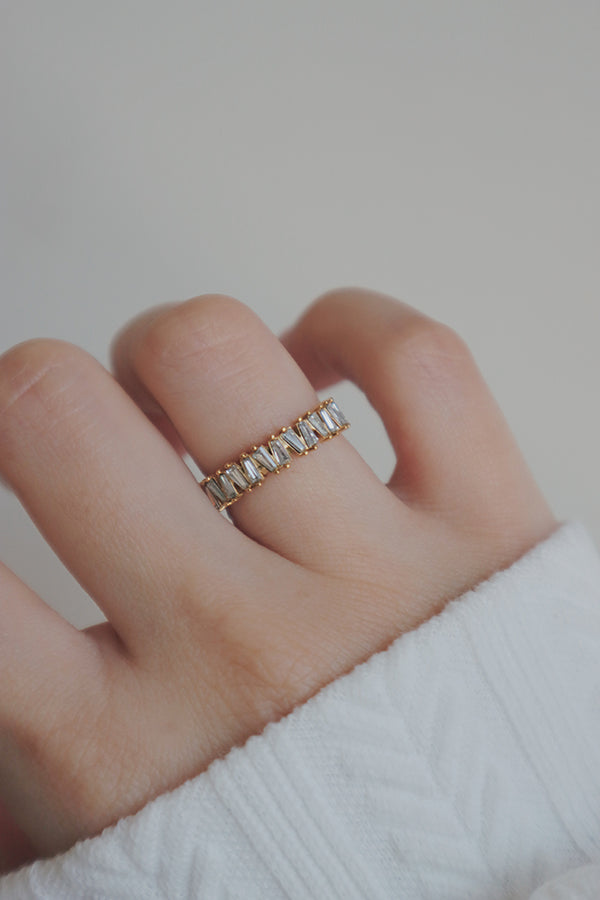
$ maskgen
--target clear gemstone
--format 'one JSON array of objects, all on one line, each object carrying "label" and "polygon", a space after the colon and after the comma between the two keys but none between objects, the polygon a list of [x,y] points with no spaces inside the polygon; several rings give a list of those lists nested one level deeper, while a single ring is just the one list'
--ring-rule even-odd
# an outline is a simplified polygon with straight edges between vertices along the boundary
[{"label": "clear gemstone", "polygon": [[302,436],[307,447],[308,448],[315,446],[318,442],[318,438],[310,424],[305,420],[300,420],[297,425],[298,430]]},{"label": "clear gemstone", "polygon": [[326,405],[327,410],[328,410],[332,417],[340,427],[350,424],[346,418],[333,399],[330,399]]},{"label": "clear gemstone", "polygon": [[233,485],[229,479],[226,474],[219,474],[218,478],[219,480],[219,484],[223,492],[226,496],[228,501],[233,500],[237,498],[238,494]]},{"label": "clear gemstone", "polygon": [[320,436],[325,437],[329,436],[329,432],[323,421],[317,411],[309,413],[307,417],[310,423]]},{"label": "clear gemstone", "polygon": [[213,501],[216,507],[219,509],[228,501],[225,495],[214,477],[211,477],[208,482],[204,485],[204,489]]},{"label": "clear gemstone", "polygon": [[284,441],[298,453],[303,453],[306,451],[307,447],[303,440],[297,433],[294,428],[291,427],[286,429],[286,431],[282,432],[280,436]]},{"label": "clear gemstone", "polygon": [[291,461],[291,457],[282,441],[278,437],[269,442],[269,448],[272,454],[279,466],[283,466],[287,464]]},{"label": "clear gemstone", "polygon": [[225,472],[233,484],[241,491],[246,490],[249,486],[249,482],[237,464],[233,464],[225,469]]},{"label": "clear gemstone", "polygon": [[325,423],[327,428],[330,433],[336,433],[339,429],[339,427],[334,420],[328,411],[324,406],[319,411],[320,416]]},{"label": "clear gemstone", "polygon": [[245,456],[240,459],[240,464],[244,471],[244,473],[250,484],[255,484],[263,480],[263,475],[249,456]]},{"label": "clear gemstone", "polygon": [[252,453],[252,457],[265,469],[270,472],[276,471],[279,467],[278,463],[269,452],[265,446],[261,445],[257,450]]}]

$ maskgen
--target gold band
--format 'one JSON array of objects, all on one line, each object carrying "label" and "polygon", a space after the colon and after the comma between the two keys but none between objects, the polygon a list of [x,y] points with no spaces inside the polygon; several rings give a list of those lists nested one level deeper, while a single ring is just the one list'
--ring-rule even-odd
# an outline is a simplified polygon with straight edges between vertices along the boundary
[{"label": "gold band", "polygon": [[255,446],[241,454],[237,462],[228,463],[199,483],[217,510],[223,510],[257,486],[261,486],[266,475],[279,472],[284,468],[289,468],[294,455],[301,456],[316,448],[324,440],[328,440],[347,428],[350,424],[333,399],[329,398],[301,416],[291,425],[283,428],[259,446]]}]

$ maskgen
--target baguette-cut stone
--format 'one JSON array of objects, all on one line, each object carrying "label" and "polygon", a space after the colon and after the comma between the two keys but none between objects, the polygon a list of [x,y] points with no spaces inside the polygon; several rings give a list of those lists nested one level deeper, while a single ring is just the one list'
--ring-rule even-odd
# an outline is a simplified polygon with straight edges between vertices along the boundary
[{"label": "baguette-cut stone", "polygon": [[240,464],[246,477],[251,485],[256,484],[262,481],[264,477],[252,459],[248,456],[243,456],[240,460]]},{"label": "baguette-cut stone", "polygon": [[236,487],[241,491],[246,490],[249,486],[249,482],[240,468],[239,464],[233,464],[225,469],[225,473]]},{"label": "baguette-cut stone", "polygon": [[220,486],[228,501],[236,499],[238,495],[238,493],[226,474],[221,473],[218,477]]},{"label": "baguette-cut stone", "polygon": [[308,448],[302,439],[297,433],[293,427],[289,427],[285,431],[281,433],[280,437],[293,449],[300,454],[304,453]]},{"label": "baguette-cut stone", "polygon": [[269,442],[269,450],[279,466],[284,466],[291,462],[291,457],[283,442],[279,438],[275,438]]},{"label": "baguette-cut stone", "polygon": [[324,422],[329,432],[332,434],[336,433],[339,429],[339,427],[332,417],[325,406],[319,410],[320,416]]},{"label": "baguette-cut stone", "polygon": [[221,509],[227,502],[227,498],[226,496],[214,477],[211,477],[204,486],[205,492],[209,495],[217,509]]},{"label": "baguette-cut stone", "polygon": [[321,418],[317,411],[313,411],[307,416],[308,420],[318,434],[323,437],[328,437],[329,433],[328,429]]},{"label": "baguette-cut stone", "polygon": [[318,437],[311,425],[304,418],[297,423],[298,430],[302,436],[307,447],[310,448],[318,444]]},{"label": "baguette-cut stone", "polygon": [[331,399],[326,405],[326,407],[329,412],[338,425],[342,427],[350,424],[346,418],[333,399]]},{"label": "baguette-cut stone", "polygon": [[253,459],[270,472],[276,471],[279,467],[279,465],[264,445],[260,445],[252,454]]}]

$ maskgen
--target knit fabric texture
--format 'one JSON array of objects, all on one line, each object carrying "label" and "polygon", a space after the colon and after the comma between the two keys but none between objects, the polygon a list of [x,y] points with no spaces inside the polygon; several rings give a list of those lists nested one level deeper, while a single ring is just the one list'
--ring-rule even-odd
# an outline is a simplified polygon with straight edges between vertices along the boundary
[{"label": "knit fabric texture", "polygon": [[569,522],[511,566],[449,604],[444,611],[333,683],[181,787],[156,799],[137,813],[58,857],[36,863],[0,879],[1,900],[32,898],[47,900],[177,900],[181,898],[227,898],[231,900],[481,900],[600,898],[600,558],[584,526]]}]

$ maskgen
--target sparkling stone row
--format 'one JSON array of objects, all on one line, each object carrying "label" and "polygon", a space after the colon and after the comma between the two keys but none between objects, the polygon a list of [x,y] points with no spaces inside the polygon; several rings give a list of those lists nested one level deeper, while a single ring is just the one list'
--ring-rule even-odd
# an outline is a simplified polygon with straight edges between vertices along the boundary
[{"label": "sparkling stone row", "polygon": [[347,428],[350,424],[333,399],[329,398],[297,420],[290,426],[284,427],[278,434],[274,434],[263,444],[243,453],[237,462],[226,463],[224,467],[206,478],[200,483],[205,492],[218,510],[224,509],[255,487],[261,485],[266,475],[289,467],[294,455],[305,455],[316,448],[321,441],[329,439]]}]

